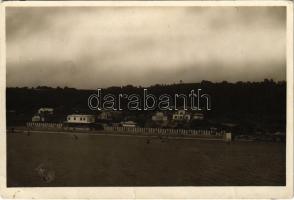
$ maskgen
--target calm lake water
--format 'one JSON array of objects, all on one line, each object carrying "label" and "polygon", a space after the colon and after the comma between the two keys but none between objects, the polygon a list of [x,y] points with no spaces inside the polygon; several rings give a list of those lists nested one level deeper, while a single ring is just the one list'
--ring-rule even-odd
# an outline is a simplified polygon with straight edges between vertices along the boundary
[{"label": "calm lake water", "polygon": [[151,138],[123,137],[80,134],[38,133],[28,135],[21,133],[7,133],[7,183],[9,187],[50,186],[280,186],[285,185],[285,144],[281,143],[247,142],[233,142],[229,144],[219,141],[183,140]]}]

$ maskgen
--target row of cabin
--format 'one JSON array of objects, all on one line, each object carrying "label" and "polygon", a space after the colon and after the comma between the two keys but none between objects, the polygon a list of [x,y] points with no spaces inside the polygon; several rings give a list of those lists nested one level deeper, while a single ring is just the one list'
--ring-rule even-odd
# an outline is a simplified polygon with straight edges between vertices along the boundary
[{"label": "row of cabin", "polygon": [[[73,124],[79,125],[77,124],[82,125],[92,124],[96,122],[96,117],[95,115],[85,114],[70,114],[72,115],[67,115],[65,123],[75,125]],[[32,122],[52,122],[52,120],[50,119],[54,118],[54,109],[52,108],[39,108],[37,112],[32,118]],[[122,123],[118,124],[124,127],[136,127],[136,123],[132,121],[128,121],[124,122],[120,122]],[[110,113],[106,112],[102,112],[99,118],[100,119],[109,119],[111,118]]]},{"label": "row of cabin", "polygon": [[[95,115],[83,114],[71,114],[66,117],[66,123],[75,124],[88,124],[95,123],[96,121],[96,117]],[[203,120],[204,118],[203,114],[201,113],[192,113],[185,110],[178,110],[172,114],[172,120],[175,121],[189,121],[193,119],[196,120]],[[36,114],[32,117],[32,122],[47,122],[53,117],[54,109],[52,108],[40,108]],[[158,122],[167,122],[168,120],[168,116],[162,112],[157,112],[152,116],[152,120]],[[99,115],[99,119],[111,119],[113,113],[109,112],[103,112]],[[120,126],[121,125],[125,127],[135,127],[136,123],[132,121],[127,121],[125,122],[121,122]]]}]

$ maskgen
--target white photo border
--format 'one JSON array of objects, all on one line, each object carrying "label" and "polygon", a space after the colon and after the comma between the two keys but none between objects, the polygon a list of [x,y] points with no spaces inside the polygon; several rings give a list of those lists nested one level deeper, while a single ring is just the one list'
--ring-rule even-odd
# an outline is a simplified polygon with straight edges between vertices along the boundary
[{"label": "white photo border", "polygon": [[[55,198],[67,198],[74,199],[78,198],[89,199],[148,199],[170,199],[221,198],[290,198],[293,194],[293,2],[291,1],[37,1],[25,2],[10,1],[6,2],[2,2],[0,6],[0,39],[1,45],[0,56],[1,60],[0,73],[0,104],[0,160],[0,196],[3,198],[44,198],[48,199]],[[203,6],[207,7],[224,6],[283,6],[287,7],[287,80],[287,109],[286,164],[286,186],[275,186],[269,187],[265,186],[236,187],[232,186],[220,187],[161,187],[36,187],[32,188],[28,187],[7,188],[6,183],[6,101],[6,70],[5,9],[11,7],[79,7],[81,6],[85,7],[122,6],[126,6],[130,7],[135,6],[180,6]]]}]

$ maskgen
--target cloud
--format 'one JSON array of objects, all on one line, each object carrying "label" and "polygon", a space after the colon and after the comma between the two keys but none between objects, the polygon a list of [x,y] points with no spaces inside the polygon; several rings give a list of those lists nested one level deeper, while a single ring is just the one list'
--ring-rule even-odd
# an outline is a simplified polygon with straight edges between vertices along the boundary
[{"label": "cloud", "polygon": [[35,86],[39,85],[60,86],[68,86],[80,88],[91,88],[130,84],[139,85],[147,85],[159,83],[172,83],[181,80],[185,82],[197,82],[203,80],[217,81],[221,80],[238,81],[254,81],[266,78],[273,78],[277,80],[285,80],[286,70],[285,46],[286,42],[286,9],[282,7],[102,7],[40,8],[7,8],[6,28],[7,36],[7,86]]}]

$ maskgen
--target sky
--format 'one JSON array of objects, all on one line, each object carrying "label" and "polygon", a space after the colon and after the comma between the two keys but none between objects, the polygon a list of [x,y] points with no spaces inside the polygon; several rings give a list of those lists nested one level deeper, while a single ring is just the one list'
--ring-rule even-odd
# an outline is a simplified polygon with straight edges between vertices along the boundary
[{"label": "sky", "polygon": [[286,7],[42,7],[11,7],[6,9],[6,74],[7,87],[35,87],[41,85],[56,87],[73,87],[83,89],[91,89],[126,85],[147,86],[157,84],[169,84],[181,82],[190,83],[205,80],[216,82],[224,81],[261,81],[268,77],[277,81],[286,79]]}]

